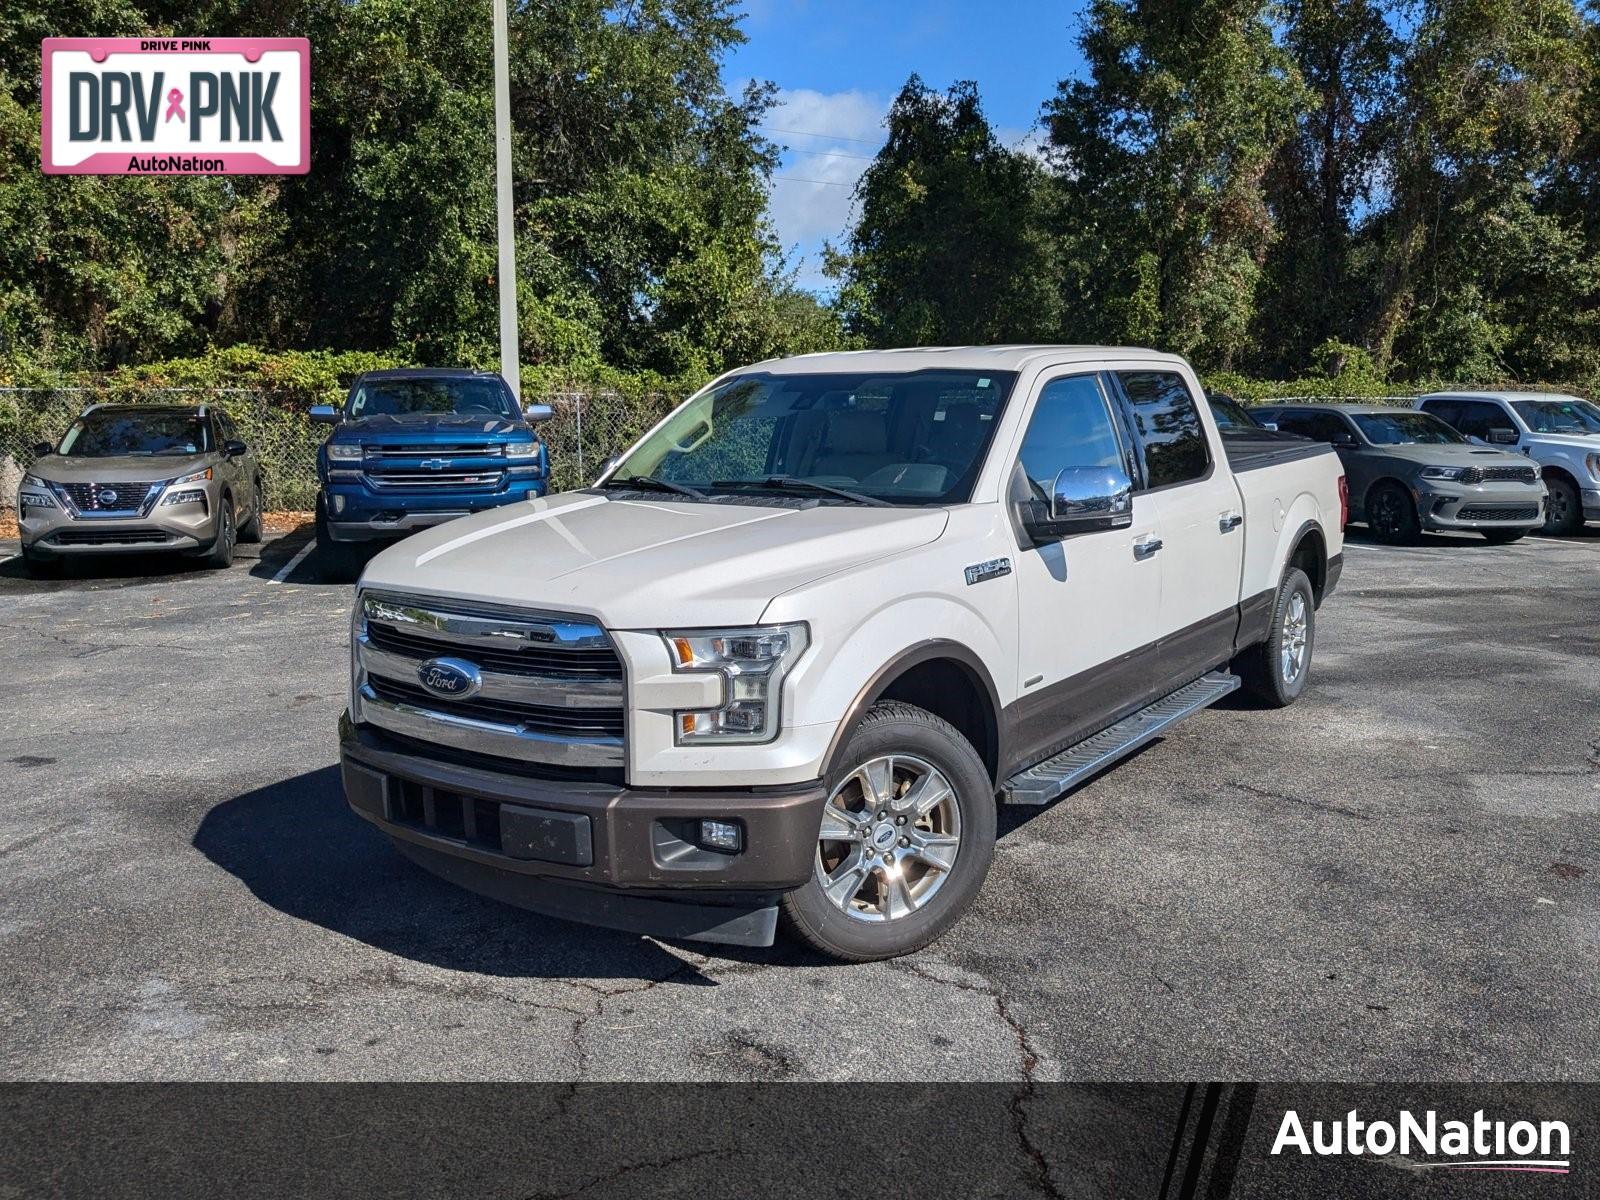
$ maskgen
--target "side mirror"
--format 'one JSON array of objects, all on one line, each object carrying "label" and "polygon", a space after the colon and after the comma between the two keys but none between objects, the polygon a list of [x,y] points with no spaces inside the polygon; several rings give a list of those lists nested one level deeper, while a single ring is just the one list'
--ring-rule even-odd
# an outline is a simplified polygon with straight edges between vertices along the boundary
[{"label": "side mirror", "polygon": [[247,453],[247,445],[243,441],[237,440],[227,440],[224,445],[224,452],[227,458],[235,458],[240,457]]},{"label": "side mirror", "polygon": [[1263,429],[1271,431],[1278,431],[1278,426],[1275,421],[1261,420],[1259,423]]},{"label": "side mirror", "polygon": [[334,406],[322,404],[312,406],[309,415],[312,423],[337,424],[339,420],[338,410]]},{"label": "side mirror", "polygon": [[1359,444],[1357,438],[1352,434],[1346,432],[1335,436],[1331,443],[1333,446],[1341,448],[1356,448]]},{"label": "side mirror", "polygon": [[539,423],[550,420],[554,417],[554,408],[547,404],[537,403],[526,406],[523,410],[523,419],[530,423]]},{"label": "side mirror", "polygon": [[41,441],[33,444],[32,449],[36,457],[41,457],[53,453],[54,449],[52,443]]},{"label": "side mirror", "polygon": [[1024,522],[1028,535],[1038,541],[1055,540],[1077,533],[1130,527],[1133,519],[1132,484],[1125,472],[1115,467],[1064,468],[1056,477],[1052,486],[1048,514],[1040,518],[1035,511]]},{"label": "side mirror", "polygon": [[1514,429],[1502,428],[1491,428],[1489,432],[1488,440],[1490,444],[1499,445],[1516,445],[1520,439],[1518,434]]}]

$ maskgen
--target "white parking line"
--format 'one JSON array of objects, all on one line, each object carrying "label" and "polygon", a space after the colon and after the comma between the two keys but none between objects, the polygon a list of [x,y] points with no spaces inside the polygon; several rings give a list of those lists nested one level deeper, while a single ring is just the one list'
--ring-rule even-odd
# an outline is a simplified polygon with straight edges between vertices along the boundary
[{"label": "white parking line", "polygon": [[315,548],[316,542],[314,538],[306,543],[269,581],[272,585],[281,583],[302,563]]}]

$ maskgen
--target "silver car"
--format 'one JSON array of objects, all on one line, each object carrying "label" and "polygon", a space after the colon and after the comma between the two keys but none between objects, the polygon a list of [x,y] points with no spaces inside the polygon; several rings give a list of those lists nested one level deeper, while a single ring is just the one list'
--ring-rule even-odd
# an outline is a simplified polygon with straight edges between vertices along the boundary
[{"label": "silver car", "polygon": [[262,491],[259,465],[225,413],[208,406],[98,405],[85,410],[56,446],[42,443],[18,490],[18,511],[22,554],[31,571],[52,574],[65,559],[131,552],[177,552],[203,557],[214,568],[230,565],[237,542],[261,540]]}]

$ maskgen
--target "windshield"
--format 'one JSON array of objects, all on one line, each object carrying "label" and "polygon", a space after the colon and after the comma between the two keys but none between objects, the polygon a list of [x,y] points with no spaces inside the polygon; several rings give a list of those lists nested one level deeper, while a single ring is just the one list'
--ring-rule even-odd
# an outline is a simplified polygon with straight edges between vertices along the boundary
[{"label": "windshield", "polygon": [[57,451],[61,455],[77,457],[142,456],[180,456],[209,452],[212,448],[208,422],[195,412],[141,411],[125,408],[98,410],[84,415],[69,430]]},{"label": "windshield", "polygon": [[352,419],[377,415],[447,414],[481,414],[515,418],[519,415],[507,390],[498,380],[478,378],[412,378],[368,381],[360,384],[350,402],[348,415]]},{"label": "windshield", "polygon": [[1591,403],[1575,399],[1555,401],[1513,401],[1512,406],[1531,430],[1539,433],[1600,434],[1600,409]]},{"label": "windshield", "polygon": [[741,493],[760,486],[827,502],[849,501],[808,483],[900,505],[958,503],[967,501],[1016,373],[991,371],[920,371],[899,373],[803,374],[744,374],[731,379],[688,402],[626,456],[607,482],[614,485],[642,475],[710,493]]},{"label": "windshield", "polygon": [[1241,404],[1227,396],[1214,394],[1207,396],[1219,429],[1243,429],[1247,430],[1260,428],[1258,423]]},{"label": "windshield", "polygon": [[1377,445],[1424,444],[1458,444],[1466,442],[1465,438],[1448,425],[1425,412],[1400,410],[1393,413],[1356,413],[1351,415],[1361,432],[1370,443]]}]

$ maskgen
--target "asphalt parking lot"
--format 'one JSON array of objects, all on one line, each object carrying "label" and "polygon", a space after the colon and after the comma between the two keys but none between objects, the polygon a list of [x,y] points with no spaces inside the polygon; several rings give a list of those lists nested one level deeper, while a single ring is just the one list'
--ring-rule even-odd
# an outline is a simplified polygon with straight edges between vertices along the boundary
[{"label": "asphalt parking lot", "polygon": [[1342,586],[1321,613],[1311,693],[1286,712],[1256,711],[1234,697],[1045,810],[1005,810],[994,870],[975,911],[941,942],[908,960],[865,966],[832,965],[797,949],[710,951],[552,921],[458,892],[411,866],[344,806],[337,778],[335,728],[345,689],[349,584],[325,582],[302,533],[271,543],[226,571],[136,562],[52,582],[29,580],[18,559],[0,562],[0,634],[7,719],[0,731],[0,1070],[7,1079],[988,1079],[1570,1080],[1600,1076],[1600,529],[1579,538],[1492,547],[1475,538],[1437,537],[1403,550],[1352,539]]}]

